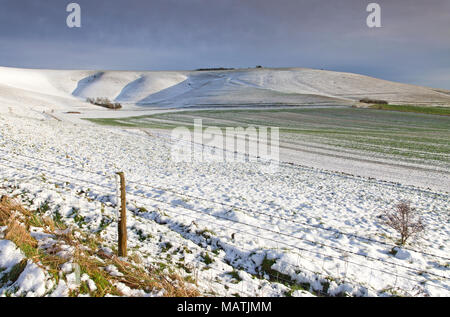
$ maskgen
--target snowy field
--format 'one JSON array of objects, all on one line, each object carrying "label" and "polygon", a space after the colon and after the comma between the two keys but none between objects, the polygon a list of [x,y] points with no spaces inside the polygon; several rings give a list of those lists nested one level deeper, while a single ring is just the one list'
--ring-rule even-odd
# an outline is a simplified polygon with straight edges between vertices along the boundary
[{"label": "snowy field", "polygon": [[[18,195],[26,206],[36,209],[44,204],[50,206],[46,212],[50,216],[57,214],[66,222],[84,231],[98,232],[113,250],[117,240],[115,172],[124,171],[127,179],[129,249],[141,256],[147,264],[167,265],[197,281],[199,290],[205,295],[246,296],[309,296],[313,295],[354,296],[450,296],[449,269],[450,257],[449,196],[447,191],[388,182],[381,178],[368,178],[328,171],[320,168],[282,164],[276,174],[263,173],[258,163],[173,163],[170,159],[170,140],[157,132],[66,122],[44,115],[34,118],[7,111],[0,115],[0,194]],[[399,236],[384,224],[381,215],[404,199],[421,212],[427,230],[401,250],[392,251]],[[6,240],[0,240],[0,266],[7,266],[6,259],[21,257]],[[30,287],[31,295],[52,293],[52,283],[36,283],[31,285],[40,285],[39,292]],[[46,279],[45,275],[36,274],[36,279]],[[448,177],[443,177],[442,183],[448,183]]]},{"label": "snowy field", "polygon": [[[441,180],[450,176],[450,117],[415,113],[396,112],[362,108],[327,106],[304,106],[302,107],[251,109],[187,110],[152,115],[123,118],[113,118],[89,119],[90,121],[104,125],[146,129],[173,129],[179,126],[193,127],[194,120],[201,119],[204,127],[212,126],[221,128],[232,127],[280,127],[280,157],[281,161],[356,175],[381,179],[408,185],[449,192],[450,184]],[[157,132],[161,136],[165,132]],[[166,137],[170,137],[170,133],[166,133]]]},{"label": "snowy field", "polygon": [[[449,92],[391,82],[360,75],[300,68],[278,69],[246,69],[227,71],[120,72],[116,71],[64,71],[0,68],[0,195],[16,196],[27,209],[44,211],[44,215],[69,225],[80,234],[92,233],[100,236],[106,245],[101,251],[108,254],[116,250],[117,224],[116,172],[123,171],[127,181],[129,250],[132,257],[141,259],[144,267],[158,267],[166,272],[173,270],[196,285],[203,295],[248,296],[450,296],[449,270],[449,122],[447,117],[341,108],[357,104],[361,98],[383,99],[393,103],[418,103],[430,106],[450,104]],[[171,161],[170,130],[158,130],[192,123],[193,118],[202,118],[206,125],[231,126],[261,125],[281,127],[281,165],[276,174],[266,174],[259,163],[176,163]],[[73,289],[73,262],[62,265],[60,282],[31,260],[13,285],[3,285],[3,279],[26,256],[10,241],[5,239],[7,228],[0,227],[0,296],[68,296]],[[422,214],[426,230],[403,249],[393,249],[399,236],[384,224],[383,213],[406,199]],[[311,107],[273,112],[236,111],[182,112],[185,108],[276,107],[283,108],[299,105]],[[123,105],[121,111],[113,111],[86,103],[86,97],[106,97]],[[132,290],[120,284],[121,294],[132,296],[160,296],[166,294],[156,291]],[[49,246],[55,237],[31,227],[39,246]],[[102,269],[112,276],[120,276],[119,267],[109,265]],[[97,287],[88,276],[82,276],[91,290]],[[71,246],[64,243],[61,247],[70,253]],[[101,118],[93,123],[83,118]]]}]

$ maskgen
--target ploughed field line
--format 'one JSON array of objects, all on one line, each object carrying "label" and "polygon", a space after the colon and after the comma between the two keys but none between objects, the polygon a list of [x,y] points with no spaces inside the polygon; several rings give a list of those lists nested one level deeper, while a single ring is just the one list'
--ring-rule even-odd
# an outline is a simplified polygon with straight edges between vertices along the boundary
[{"label": "ploughed field line", "polygon": [[429,161],[433,164],[450,164],[450,118],[439,116],[410,113],[402,113],[369,109],[339,108],[307,109],[294,108],[294,109],[260,110],[217,110],[189,111],[159,114],[150,116],[115,119],[93,119],[94,122],[110,125],[121,125],[125,127],[167,129],[179,126],[185,126],[192,128],[194,119],[203,119],[203,126],[233,127],[262,126],[271,126],[280,127],[280,131],[284,140],[288,138],[293,141],[297,139],[301,141],[307,140],[316,143],[334,146],[344,149],[351,149],[359,151],[376,153],[398,159],[414,160],[415,159]]}]

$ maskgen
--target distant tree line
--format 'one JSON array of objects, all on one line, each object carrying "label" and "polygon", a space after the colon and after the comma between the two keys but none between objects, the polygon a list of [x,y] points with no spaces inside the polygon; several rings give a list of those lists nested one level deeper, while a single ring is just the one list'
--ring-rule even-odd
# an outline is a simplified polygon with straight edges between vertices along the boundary
[{"label": "distant tree line", "polygon": [[[229,68],[220,67],[216,68],[201,68],[195,70],[197,71],[222,71],[235,70],[235,68]],[[260,69],[264,67],[260,65],[259,66],[258,64],[255,68]]]},{"label": "distant tree line", "polygon": [[376,104],[383,105],[387,105],[388,103],[388,102],[384,100],[372,99],[368,98],[364,98],[360,100],[361,103]]},{"label": "distant tree line", "polygon": [[92,104],[114,110],[117,110],[122,108],[122,105],[119,103],[115,103],[111,102],[108,98],[102,97],[104,98],[98,97],[96,98],[87,98],[86,101]]},{"label": "distant tree line", "polygon": [[218,68],[201,68],[195,70],[197,71],[220,71],[233,70],[236,68],[225,68],[222,67]]}]

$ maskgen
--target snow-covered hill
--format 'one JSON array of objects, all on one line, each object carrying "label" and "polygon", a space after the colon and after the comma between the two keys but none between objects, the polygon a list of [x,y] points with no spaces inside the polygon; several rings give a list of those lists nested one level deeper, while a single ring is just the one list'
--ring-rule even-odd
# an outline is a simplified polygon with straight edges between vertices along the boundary
[{"label": "snow-covered hill", "polygon": [[151,108],[169,108],[199,106],[208,107],[212,106],[287,105],[322,104],[332,105],[337,104],[351,104],[364,97],[382,99],[394,103],[450,103],[450,95],[428,88],[391,82],[355,74],[299,68],[279,69],[245,69],[225,71],[184,71],[150,72],[58,70],[43,70],[8,68],[0,67],[0,111],[17,111],[29,109],[38,112],[100,110],[84,102],[87,97],[105,97],[124,104],[124,110],[143,110]]}]

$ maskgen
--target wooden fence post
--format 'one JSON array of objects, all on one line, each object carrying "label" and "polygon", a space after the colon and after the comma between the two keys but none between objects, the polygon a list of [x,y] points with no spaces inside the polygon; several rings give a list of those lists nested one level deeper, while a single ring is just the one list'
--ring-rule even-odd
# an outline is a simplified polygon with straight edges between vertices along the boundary
[{"label": "wooden fence post", "polygon": [[126,215],[126,191],[125,176],[123,172],[119,172],[118,174],[120,178],[120,198],[121,202],[120,206],[120,217],[118,223],[118,255],[121,257],[127,257],[127,238]]}]

